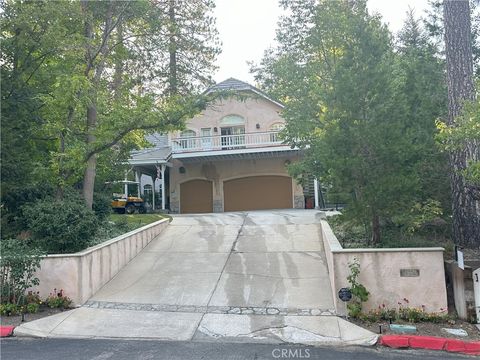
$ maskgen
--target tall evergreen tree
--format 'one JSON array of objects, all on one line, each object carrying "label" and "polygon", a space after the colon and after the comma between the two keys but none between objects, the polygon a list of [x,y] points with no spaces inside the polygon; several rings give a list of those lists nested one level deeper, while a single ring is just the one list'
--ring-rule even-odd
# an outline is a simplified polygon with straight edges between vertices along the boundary
[{"label": "tall evergreen tree", "polygon": [[[257,80],[264,89],[271,92],[286,104],[284,115],[288,123],[284,134],[286,142],[305,149],[304,160],[292,166],[291,171],[295,176],[311,173],[340,193],[348,194],[345,214],[355,221],[365,224],[370,231],[372,243],[378,245],[381,240],[381,227],[389,222],[409,227],[413,221],[404,215],[431,210],[438,215],[440,206],[422,177],[434,166],[429,163],[440,156],[435,150],[424,151],[433,145],[433,134],[435,130],[435,117],[442,112],[442,65],[434,56],[416,22],[411,19],[405,28],[396,53],[391,36],[379,17],[368,14],[365,1],[304,2],[285,2],[290,16],[280,21],[277,39],[280,44],[278,48],[269,50],[259,66],[253,69]],[[445,184],[440,177],[436,181],[442,188]],[[418,83],[413,80],[422,73]]]},{"label": "tall evergreen tree", "polygon": [[[448,112],[447,125],[455,127],[458,116],[462,116],[462,111],[465,101],[474,101],[475,95],[473,77],[473,65],[469,2],[466,0],[444,1],[445,47],[447,66],[448,100]],[[470,161],[480,161],[480,148],[477,141],[467,141],[463,147],[450,152],[450,172],[452,193],[453,233],[455,242],[463,246],[476,247],[480,246],[480,199],[475,197],[476,192],[469,190],[470,185],[466,182],[462,173]]]}]

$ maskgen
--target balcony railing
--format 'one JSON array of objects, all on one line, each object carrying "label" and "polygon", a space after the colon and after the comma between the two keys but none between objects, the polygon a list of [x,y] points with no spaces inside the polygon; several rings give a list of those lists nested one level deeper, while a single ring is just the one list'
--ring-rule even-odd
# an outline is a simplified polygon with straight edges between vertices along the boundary
[{"label": "balcony railing", "polygon": [[251,148],[283,145],[279,135],[279,131],[271,131],[269,132],[264,132],[229,135],[221,135],[211,136],[174,138],[171,140],[172,152],[177,153],[219,150],[225,150]]}]

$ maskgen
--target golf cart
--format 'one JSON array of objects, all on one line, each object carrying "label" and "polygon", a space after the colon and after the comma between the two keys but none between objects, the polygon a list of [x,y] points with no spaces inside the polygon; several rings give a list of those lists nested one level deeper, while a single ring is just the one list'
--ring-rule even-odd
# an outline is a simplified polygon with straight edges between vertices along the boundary
[{"label": "golf cart", "polygon": [[[113,193],[113,199],[111,203],[112,208],[115,212],[123,214],[125,213],[130,214],[137,212],[140,214],[146,213],[146,209],[144,201],[140,196],[139,188],[140,184],[134,181],[122,180],[124,181],[116,181],[112,183],[117,184],[122,184],[124,193]],[[137,196],[133,196],[133,194],[137,194]]]}]

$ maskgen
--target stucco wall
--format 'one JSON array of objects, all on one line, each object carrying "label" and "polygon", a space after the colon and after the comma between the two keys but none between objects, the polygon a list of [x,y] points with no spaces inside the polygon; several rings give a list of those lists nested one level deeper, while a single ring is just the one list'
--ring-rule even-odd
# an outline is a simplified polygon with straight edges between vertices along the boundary
[{"label": "stucco wall", "polygon": [[[338,313],[345,314],[345,306],[338,298],[338,290],[343,287],[348,287],[347,277],[350,272],[347,264],[357,258],[361,267],[359,280],[367,289],[370,293],[369,301],[364,306],[364,310],[375,309],[384,304],[389,307],[395,307],[406,298],[409,302],[408,306],[417,307],[424,305],[427,312],[437,312],[447,308],[447,299],[443,258],[443,248],[371,249],[343,249],[326,221],[322,220],[322,236],[325,249],[332,287],[336,300],[335,305]],[[420,272],[417,277],[403,277],[399,274],[401,269],[416,269]]]},{"label": "stucco wall", "polygon": [[78,253],[70,254],[52,254],[42,259],[41,266],[37,274],[41,284],[34,291],[40,291],[40,297],[46,297],[54,288],[58,290],[63,289],[66,295],[72,299],[75,305],[82,304],[111,279],[153,239],[169,224],[168,219],[164,219],[135,230]]},{"label": "stucco wall", "polygon": [[[187,162],[183,163],[179,160],[173,160],[173,166],[170,172],[170,206],[172,212],[178,213],[180,209],[180,184],[187,181],[195,179],[205,179],[213,182],[213,197],[214,211],[219,212],[223,211],[223,182],[229,180],[242,177],[265,175],[273,175],[288,176],[285,164],[287,160],[292,162],[298,159],[295,155],[288,157],[279,157],[259,159],[229,160],[206,162]],[[293,197],[292,202],[296,207],[303,208],[303,189],[294,179],[292,182]],[[185,173],[181,174],[178,169],[182,166],[185,168]]]},{"label": "stucco wall", "polygon": [[[227,115],[241,115],[245,120],[245,133],[270,131],[270,126],[276,123],[285,123],[279,114],[281,107],[273,103],[262,98],[248,98],[244,100],[240,100],[235,98],[229,98],[220,101],[210,106],[204,111],[193,118],[186,123],[186,127],[191,130],[195,131],[197,136],[200,136],[200,128],[212,128],[212,136],[213,135],[220,135],[220,122],[223,117]],[[176,132],[169,135],[172,137],[178,137],[180,133]],[[214,127],[218,127],[218,133],[213,132]],[[260,125],[259,129],[256,128],[256,124]]]}]

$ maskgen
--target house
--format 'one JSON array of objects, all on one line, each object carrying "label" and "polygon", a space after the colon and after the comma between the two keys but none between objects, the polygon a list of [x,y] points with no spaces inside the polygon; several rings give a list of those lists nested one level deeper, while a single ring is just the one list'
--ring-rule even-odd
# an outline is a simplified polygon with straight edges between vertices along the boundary
[{"label": "house", "polygon": [[283,105],[268,96],[260,90],[244,82],[231,78],[213,86],[206,91],[231,90],[246,95],[246,100],[233,97],[221,100],[187,122],[185,131],[162,135],[155,134],[147,138],[155,147],[133,152],[129,161],[136,175],[136,180],[140,182],[143,195],[156,209],[168,209],[173,213],[201,213],[266,209],[293,208],[304,208],[306,195],[303,188],[287,174],[286,165],[297,160],[301,155],[301,151],[282,143],[279,134],[285,122],[280,115]]}]

